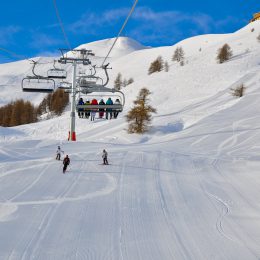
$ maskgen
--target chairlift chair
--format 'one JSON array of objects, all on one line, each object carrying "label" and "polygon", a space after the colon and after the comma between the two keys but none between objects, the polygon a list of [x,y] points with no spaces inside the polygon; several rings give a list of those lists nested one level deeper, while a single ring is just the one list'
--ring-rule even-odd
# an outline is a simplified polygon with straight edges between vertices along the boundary
[{"label": "chairlift chair", "polygon": [[63,79],[67,78],[67,72],[65,70],[61,69],[52,69],[48,70],[47,74],[48,78],[57,79]]},{"label": "chairlift chair", "polygon": [[24,78],[23,79],[21,84],[22,86],[22,91],[25,92],[31,92],[46,93],[50,93],[54,91],[55,87],[55,82],[53,79],[46,77],[41,76],[36,74],[34,70],[37,63],[33,61],[33,65],[32,72],[34,76],[28,76]]},{"label": "chairlift chair", "polygon": [[103,80],[99,77],[89,75],[87,76],[83,76],[79,77],[78,82],[79,87],[81,88],[94,86],[96,85],[98,80],[102,80],[101,81]]},{"label": "chairlift chair", "polygon": [[51,93],[54,91],[55,87],[55,82],[53,79],[45,78],[37,78],[28,76],[22,80],[22,88],[23,92],[32,92],[47,93]]},{"label": "chairlift chair", "polygon": [[47,76],[48,78],[57,79],[63,79],[67,78],[67,73],[64,69],[60,69],[55,67],[55,60],[53,66],[54,68],[53,69],[49,69],[47,72]]},{"label": "chairlift chair", "polygon": [[64,81],[60,82],[60,83],[58,87],[59,89],[70,90],[71,90],[72,86],[73,85],[69,82]]},{"label": "chairlift chair", "polygon": [[[85,112],[88,111],[96,110],[97,111],[101,109],[106,111],[107,110],[111,111],[112,112],[122,112],[125,104],[125,97],[123,93],[123,92],[114,89],[110,89],[99,85],[99,89],[96,88],[91,92],[86,93],[82,92],[80,93],[86,94],[86,99],[94,99],[92,98],[100,99],[104,99],[104,97],[110,97],[115,100],[115,99],[119,99],[120,103],[121,104],[105,105],[76,105],[76,109],[77,111],[83,109],[84,109]],[[107,93],[109,92],[110,94]]]}]

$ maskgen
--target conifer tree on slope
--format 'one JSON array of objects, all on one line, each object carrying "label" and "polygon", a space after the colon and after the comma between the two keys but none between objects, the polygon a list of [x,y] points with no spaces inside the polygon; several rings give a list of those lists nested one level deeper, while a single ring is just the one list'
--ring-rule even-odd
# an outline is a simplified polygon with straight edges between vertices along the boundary
[{"label": "conifer tree on slope", "polygon": [[217,59],[220,64],[226,62],[224,61],[228,61],[233,55],[233,53],[231,47],[227,44],[225,44],[218,50],[217,55]]},{"label": "conifer tree on slope", "polygon": [[122,74],[120,73],[119,72],[114,82],[114,87],[116,90],[120,90],[123,83],[122,80]]},{"label": "conifer tree on slope", "polygon": [[159,72],[163,70],[163,66],[164,64],[163,60],[161,56],[158,56],[156,60],[151,63],[149,68],[148,71],[148,75],[153,74],[151,73]]},{"label": "conifer tree on slope", "polygon": [[155,110],[152,106],[148,105],[148,100],[149,102],[148,96],[152,93],[146,88],[142,88],[139,93],[136,100],[134,102],[135,106],[130,110],[126,116],[128,124],[128,133],[136,133],[141,134],[146,132],[149,130],[151,121],[152,119],[152,113],[156,113],[156,108]]},{"label": "conifer tree on slope", "polygon": [[172,57],[172,61],[175,61],[180,62],[184,61],[184,51],[182,47],[177,47]]}]

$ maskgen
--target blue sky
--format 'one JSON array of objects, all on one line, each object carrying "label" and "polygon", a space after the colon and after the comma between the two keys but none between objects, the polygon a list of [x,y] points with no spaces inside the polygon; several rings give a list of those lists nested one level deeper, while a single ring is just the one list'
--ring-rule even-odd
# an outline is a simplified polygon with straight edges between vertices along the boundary
[{"label": "blue sky", "polygon": [[[191,0],[184,1],[168,0],[139,0],[137,7],[122,35],[130,37],[145,45],[152,46],[156,46],[171,45],[185,38],[196,35],[211,33],[224,33],[233,32],[246,25],[253,13],[260,11],[260,4],[259,0],[218,0],[219,1],[199,0],[195,1]],[[53,0],[21,0],[5,1],[1,1],[0,36],[0,48],[5,48],[16,53],[28,58],[41,55],[49,56],[57,55],[58,49],[67,47],[54,10]],[[67,36],[72,47],[76,47],[81,44],[97,40],[114,37],[116,36],[134,1],[135,0],[97,0],[93,1],[87,0],[56,0],[59,11]],[[17,58],[0,51],[0,63],[17,60]]]}]

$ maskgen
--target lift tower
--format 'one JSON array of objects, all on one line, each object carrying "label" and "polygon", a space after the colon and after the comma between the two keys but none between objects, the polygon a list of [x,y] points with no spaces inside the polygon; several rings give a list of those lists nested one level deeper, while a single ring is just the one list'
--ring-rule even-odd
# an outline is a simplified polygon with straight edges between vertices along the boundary
[{"label": "lift tower", "polygon": [[73,67],[72,74],[71,95],[71,110],[70,117],[71,119],[70,128],[68,140],[72,141],[76,141],[75,121],[76,105],[76,85],[77,65],[79,64],[86,65],[90,65],[91,63],[89,59],[87,58],[90,56],[94,56],[94,55],[91,50],[81,49],[76,49],[72,50],[66,49],[60,49],[62,55],[60,59],[58,61],[59,63],[64,64],[71,63]]}]

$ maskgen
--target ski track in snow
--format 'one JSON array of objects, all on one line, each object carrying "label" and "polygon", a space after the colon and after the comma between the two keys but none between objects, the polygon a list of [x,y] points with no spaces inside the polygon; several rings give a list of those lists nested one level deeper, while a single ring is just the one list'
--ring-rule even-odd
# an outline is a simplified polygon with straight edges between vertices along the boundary
[{"label": "ski track in snow", "polygon": [[[164,216],[165,222],[166,222],[170,232],[171,236],[176,236],[177,240],[179,244],[180,250],[181,251],[183,255],[183,259],[192,259],[188,251],[188,249],[185,245],[185,243],[178,232],[175,227],[170,220],[170,216],[166,200],[164,195],[160,177],[160,175],[161,169],[160,171],[161,163],[161,153],[159,153],[157,157],[158,159],[156,175],[156,183],[158,195],[160,199],[160,203],[162,211]],[[172,258],[175,258],[173,257],[175,256],[171,255]],[[170,251],[171,251],[170,247],[169,250]]]},{"label": "ski track in snow", "polygon": [[[23,190],[12,197],[9,201],[4,203],[0,203],[0,205],[9,206],[14,205],[18,206],[39,205],[47,205],[48,209],[46,213],[43,217],[36,232],[32,236],[30,241],[28,241],[27,245],[24,250],[20,259],[24,260],[29,259],[34,259],[38,251],[41,246],[41,242],[45,237],[48,229],[53,218],[60,207],[61,203],[68,202],[74,202],[97,197],[107,195],[115,190],[116,186],[116,181],[112,176],[107,173],[104,174],[107,178],[107,186],[102,189],[102,190],[91,193],[73,198],[66,197],[77,183],[82,175],[82,170],[85,164],[83,159],[79,169],[79,174],[76,175],[68,187],[63,190],[58,196],[57,194],[57,199],[49,200],[28,201],[24,201],[20,202],[19,201],[13,202],[13,200],[17,198],[21,195],[29,190],[37,183],[46,172],[50,168],[55,164],[55,162],[48,166],[42,169],[39,175],[35,181],[29,185]],[[85,259],[88,257],[89,253],[83,253],[83,255],[76,250],[75,255],[80,257],[75,259]],[[8,259],[17,259],[17,254],[14,249],[9,255]],[[80,232],[78,236],[80,240]],[[15,244],[19,245],[19,241]],[[52,259],[51,257],[45,259]],[[83,158],[80,155],[79,158]],[[16,170],[19,171],[19,168]],[[92,167],[93,170],[93,164]]]},{"label": "ski track in snow", "polygon": [[[224,238],[241,246],[248,250],[256,259],[260,259],[260,255],[244,241],[241,240],[236,237],[232,236],[226,232],[224,226],[228,223],[224,220],[227,218],[231,211],[229,204],[222,199],[218,196],[207,190],[204,186],[202,182],[201,181],[200,187],[204,194],[210,198],[211,198],[221,205],[221,212],[220,212],[215,224],[216,228],[216,229],[219,233]],[[218,161],[219,160],[215,159],[210,166],[211,167],[215,169],[221,176],[225,178],[217,168]],[[192,160],[193,167],[195,172],[198,174],[194,162],[194,157]],[[236,188],[232,186],[236,192]]]},{"label": "ski track in snow", "polygon": [[53,204],[58,204],[66,202],[70,202],[83,200],[90,199],[95,197],[104,196],[111,193],[115,190],[116,186],[116,182],[114,178],[110,175],[108,174],[104,174],[107,178],[108,182],[108,184],[104,189],[76,197],[69,197],[63,196],[59,198],[55,199],[38,200],[26,201],[5,202],[0,203],[2,205],[15,205],[19,206],[28,205],[34,205]]},{"label": "ski track in snow", "polygon": [[[260,259],[260,251],[259,253],[255,251],[248,242],[244,238],[243,240],[236,238],[232,237],[225,232],[223,226],[223,221],[225,217],[229,214],[230,214],[230,208],[227,202],[226,202],[217,196],[209,193],[209,195],[216,199],[219,202],[223,205],[223,209],[222,214],[220,214],[219,218],[216,225],[220,233],[228,239],[237,243],[249,250],[253,256],[254,255],[257,259]],[[250,201],[246,199],[244,195],[230,182],[229,183],[229,184],[232,188],[239,196],[244,201],[253,208],[256,207]],[[216,171],[219,174],[223,176],[221,172],[218,168],[218,164],[219,164],[218,160],[215,160],[212,164],[212,166]],[[228,181],[227,178],[226,181]]]},{"label": "ski track in snow", "polygon": [[[17,240],[7,259],[34,259],[38,257],[43,243],[47,238],[54,220],[64,202],[79,202],[83,200],[88,200],[100,197],[105,197],[112,193],[117,193],[120,216],[117,228],[117,244],[113,244],[111,250],[98,253],[95,248],[90,245],[84,249],[81,245],[84,234],[80,228],[75,234],[75,243],[73,249],[63,253],[53,252],[59,258],[70,259],[69,256],[75,259],[98,259],[103,257],[110,259],[131,260],[133,255],[132,248],[135,248],[136,259],[156,259],[155,255],[172,259],[192,259],[199,254],[202,259],[203,255],[195,241],[191,242],[192,247],[188,246],[185,237],[189,228],[186,223],[182,222],[181,226],[176,226],[173,213],[174,209],[169,202],[169,194],[164,192],[169,192],[165,182],[165,178],[171,178],[175,184],[173,190],[182,201],[182,207],[189,212],[189,205],[182,187],[185,183],[180,182],[179,176],[192,173],[178,171],[178,167],[184,163],[192,165],[195,174],[197,170],[194,160],[203,156],[194,154],[168,153],[158,151],[146,153],[142,152],[135,153],[131,151],[123,154],[118,165],[114,164],[107,167],[96,165],[96,161],[85,161],[85,155],[75,153],[73,156],[75,160],[72,169],[64,175],[60,172],[56,173],[62,178],[70,178],[69,182],[61,188],[54,199],[19,201],[20,197],[28,192],[45,177],[51,169],[56,169],[59,162],[53,161],[46,169],[39,160],[39,174],[34,181],[5,201],[0,204],[4,206],[46,206],[46,211],[34,232],[30,235],[30,240],[24,241],[24,236]],[[249,251],[257,258],[257,252],[243,241],[226,232],[225,226],[230,224],[228,220],[231,210],[228,202],[207,189],[199,173],[197,173],[198,183],[202,193],[214,204],[219,205],[221,209],[216,216],[216,230],[223,238]],[[152,204],[136,204],[136,194],[127,192],[125,184],[136,175],[142,174],[144,183],[148,180],[155,188],[150,197]],[[70,195],[82,178],[90,176],[91,172],[98,172],[105,169],[108,171],[101,174],[106,180],[106,185],[101,189],[74,197]],[[148,207],[149,211],[153,212],[153,216],[161,221],[156,224],[160,230],[164,230],[164,251],[161,251],[161,247],[155,243],[156,239],[147,244],[143,240],[138,241],[138,237],[153,237],[152,229],[149,232],[149,224],[144,221],[145,215],[141,214],[142,206]],[[175,163],[180,163],[176,170],[170,171],[172,155]],[[80,219],[85,219],[88,212],[87,208],[80,210]],[[208,166],[215,169],[219,161],[208,159],[213,162]],[[134,241],[129,240],[129,230],[133,236]],[[110,174],[109,170],[117,169],[116,173]],[[45,259],[53,259],[51,255],[45,255]],[[222,150],[228,142],[223,141]],[[23,170],[24,166],[19,170],[19,163],[16,171]],[[144,193],[137,187],[136,192]],[[148,251],[154,251],[158,253],[154,255]],[[23,251],[16,252],[19,247]],[[27,233],[32,228],[28,226]],[[227,181],[225,177],[219,172],[223,178]],[[111,229],[115,225],[111,223]],[[229,230],[234,229],[229,226]],[[174,247],[170,246],[173,242]]]},{"label": "ski track in snow", "polygon": [[[4,202],[0,202],[0,205],[15,205],[19,206],[26,205],[34,205],[53,204],[57,204],[65,202],[70,202],[83,200],[92,198],[100,196],[104,196],[114,191],[116,187],[116,181],[114,177],[107,173],[103,174],[107,177],[107,186],[102,189],[101,190],[75,197],[66,197],[70,190],[76,185],[79,180],[81,176],[80,174],[76,175],[76,176],[67,188],[66,190],[62,191],[60,195],[55,199],[47,199],[31,201],[13,201],[21,195],[25,193],[33,187],[41,178],[51,166],[55,165],[55,162],[51,162],[48,166],[43,168],[40,173],[34,181],[28,184],[26,188],[14,195]],[[11,174],[17,173],[17,172],[30,169],[41,166],[47,165],[43,163],[39,164],[33,164],[32,162],[32,166],[16,167],[18,169],[8,171],[0,176],[1,179]],[[84,163],[81,163],[80,169],[84,168]],[[83,157],[78,156],[81,158]],[[71,174],[67,173],[65,174]]]}]

